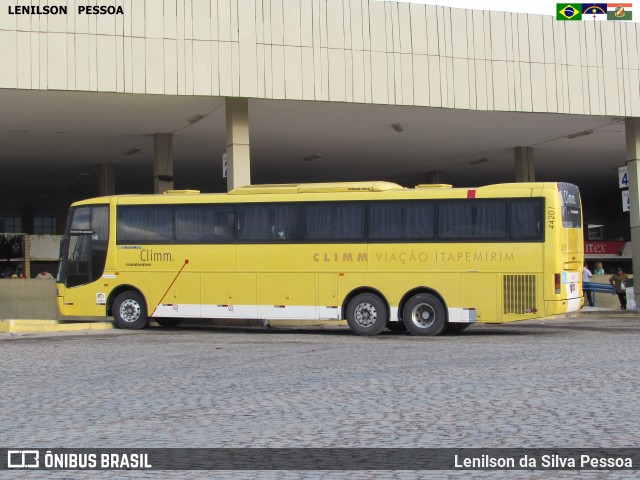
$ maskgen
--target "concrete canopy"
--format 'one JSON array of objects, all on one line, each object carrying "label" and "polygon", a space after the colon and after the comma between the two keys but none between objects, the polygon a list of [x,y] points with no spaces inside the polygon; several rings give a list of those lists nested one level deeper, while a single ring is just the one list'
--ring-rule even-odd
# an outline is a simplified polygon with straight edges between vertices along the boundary
[{"label": "concrete canopy", "polygon": [[[411,186],[425,181],[427,171],[444,171],[444,181],[458,187],[515,181],[513,147],[534,146],[536,181],[568,181],[581,187],[586,216],[596,222],[612,208],[618,213],[621,203],[617,185],[617,168],[625,164],[624,122],[617,117],[541,113],[487,112],[441,108],[251,99],[249,103],[252,183],[265,183],[384,179]],[[58,188],[67,189],[70,200],[98,195],[99,166],[106,163],[117,165],[116,193],[152,193],[153,133],[174,133],[174,188],[193,188],[205,191],[225,191],[226,185],[221,173],[221,155],[225,150],[225,121],[224,98],[210,97],[74,92],[3,90],[0,95],[3,114],[0,118],[0,162],[5,180],[0,197],[3,205],[48,204]],[[567,136],[592,130],[589,134],[571,139]]]},{"label": "concrete canopy", "polygon": [[[75,2],[59,0],[70,8],[61,15],[15,14],[0,10],[0,158],[5,180],[1,197],[6,214],[27,217],[55,208],[58,228],[67,202],[98,194],[98,177],[104,163],[116,165],[116,193],[153,191],[152,135],[173,132],[174,188],[195,188],[205,191],[225,191],[226,183],[221,177],[221,155],[225,150],[225,98],[249,98],[252,183],[366,179],[379,178],[411,185],[426,181],[426,171],[443,171],[444,181],[462,187],[515,180],[513,147],[532,147],[536,180],[572,181],[582,188],[587,221],[596,224],[616,213],[624,224],[616,169],[627,162],[622,118],[640,117],[640,28],[633,22],[562,22],[552,16],[461,9],[401,2],[317,0],[257,1],[204,0],[196,2],[125,2],[121,13],[89,16],[80,13]],[[626,235],[628,230],[620,229],[613,236]],[[115,169],[106,168],[108,179]]]}]

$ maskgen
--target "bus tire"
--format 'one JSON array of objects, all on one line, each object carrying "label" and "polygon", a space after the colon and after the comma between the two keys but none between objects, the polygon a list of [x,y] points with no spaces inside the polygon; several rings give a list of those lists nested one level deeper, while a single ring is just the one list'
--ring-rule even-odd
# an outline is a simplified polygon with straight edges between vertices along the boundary
[{"label": "bus tire", "polygon": [[143,296],[139,293],[134,291],[125,291],[117,296],[113,305],[113,314],[117,327],[124,329],[133,329],[135,330],[144,328],[148,322],[147,310],[146,303]]},{"label": "bus tire", "polygon": [[443,304],[438,298],[430,294],[422,293],[414,296],[405,304],[403,311],[403,320],[407,328],[413,335],[424,336],[433,336],[438,335],[444,331],[447,325],[445,311]]},{"label": "bus tire", "polygon": [[160,326],[169,328],[178,326],[182,321],[182,319],[176,318],[156,318],[152,319],[155,320]]},{"label": "bus tire", "polygon": [[380,297],[376,295],[368,293],[356,295],[349,303],[346,310],[346,316],[349,327],[355,334],[366,336],[371,336],[379,334],[387,325],[388,314],[386,305]]}]

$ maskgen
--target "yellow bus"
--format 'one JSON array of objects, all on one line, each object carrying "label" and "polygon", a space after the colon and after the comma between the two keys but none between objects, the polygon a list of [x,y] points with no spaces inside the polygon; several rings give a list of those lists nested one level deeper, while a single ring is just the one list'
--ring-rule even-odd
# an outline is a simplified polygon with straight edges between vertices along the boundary
[{"label": "yellow bus", "polygon": [[522,183],[491,185],[474,188],[453,188],[449,185],[422,185],[408,189],[389,182],[251,185],[220,194],[201,194],[196,191],[171,191],[158,195],[118,195],[75,202],[70,208],[57,279],[57,301],[61,315],[113,316],[119,328],[143,329],[151,318],[164,326],[175,326],[183,319],[248,319],[345,320],[355,334],[376,335],[384,329],[397,330],[407,329],[414,335],[437,335],[445,331],[460,330],[475,322],[498,323],[556,315],[579,310],[582,305],[583,238],[580,196],[576,186],[565,183]]}]

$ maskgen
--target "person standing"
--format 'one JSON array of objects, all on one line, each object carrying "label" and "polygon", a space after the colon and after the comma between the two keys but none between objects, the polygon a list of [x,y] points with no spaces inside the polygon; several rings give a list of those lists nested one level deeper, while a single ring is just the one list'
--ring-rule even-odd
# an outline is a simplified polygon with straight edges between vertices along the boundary
[{"label": "person standing", "polygon": [[40,279],[51,279],[54,277],[44,268],[42,268],[40,272],[35,278]]},{"label": "person standing", "polygon": [[592,276],[592,274],[588,267],[587,263],[585,261],[582,274],[583,286],[583,292],[588,302],[589,306],[593,307],[594,305],[592,297],[592,293],[590,285],[590,279]]},{"label": "person standing", "polygon": [[601,262],[597,262],[595,265],[595,268],[593,274],[598,275],[604,275],[605,273],[603,266]]},{"label": "person standing", "polygon": [[619,267],[616,273],[612,275],[609,279],[610,284],[614,287],[618,296],[622,310],[626,310],[627,303],[626,300],[626,283],[628,282],[628,278],[621,267]]}]

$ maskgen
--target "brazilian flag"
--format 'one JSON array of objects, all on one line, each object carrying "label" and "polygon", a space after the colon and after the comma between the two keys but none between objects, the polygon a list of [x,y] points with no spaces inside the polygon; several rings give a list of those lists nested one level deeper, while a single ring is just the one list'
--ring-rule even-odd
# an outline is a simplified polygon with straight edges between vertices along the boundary
[{"label": "brazilian flag", "polygon": [[561,21],[576,20],[582,20],[582,4],[571,4],[559,3],[561,4],[557,4],[557,20]]}]

